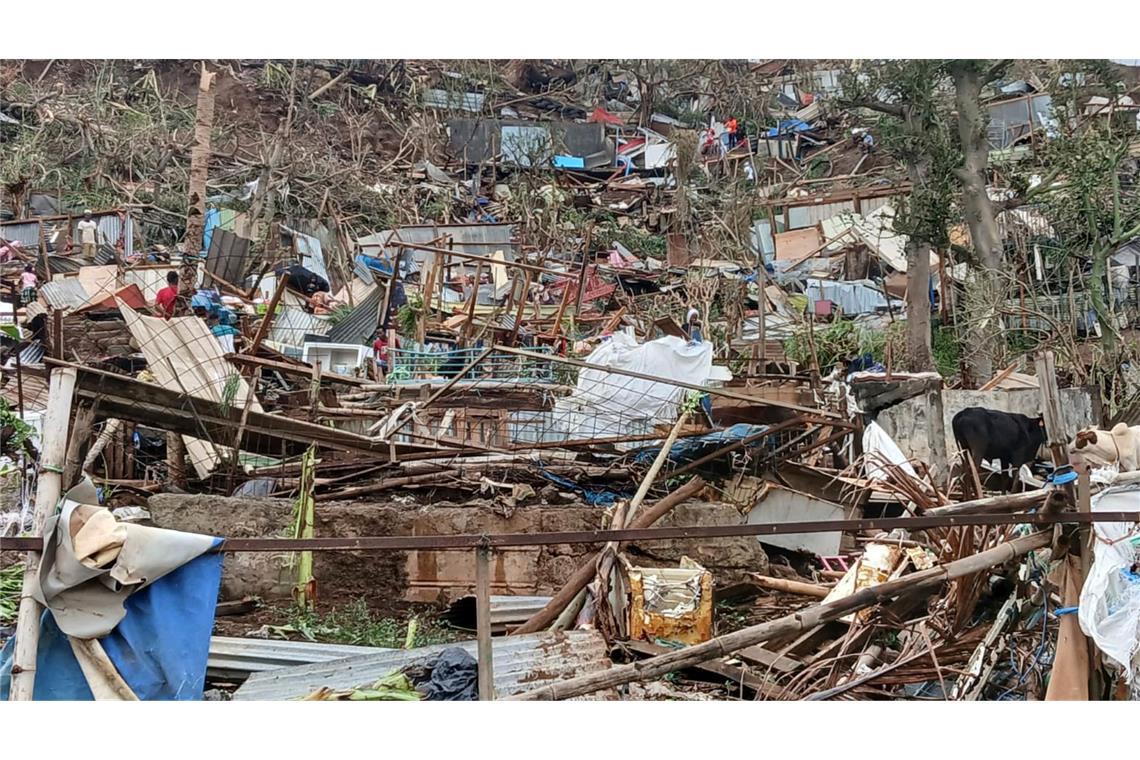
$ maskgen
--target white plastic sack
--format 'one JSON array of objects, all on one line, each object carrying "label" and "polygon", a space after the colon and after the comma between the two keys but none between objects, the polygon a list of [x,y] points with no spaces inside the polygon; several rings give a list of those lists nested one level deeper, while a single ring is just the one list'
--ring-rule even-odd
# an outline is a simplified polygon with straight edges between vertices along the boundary
[{"label": "white plastic sack", "polygon": [[[679,405],[688,390],[672,384],[637,378],[596,369],[581,369],[574,393],[556,402],[555,413],[557,421],[571,439],[646,434],[656,425],[675,422]],[[668,336],[642,344],[626,331],[616,333],[584,359],[590,363],[703,386],[711,373],[713,348],[711,343],[690,344],[678,337]]]},{"label": "white plastic sack", "polygon": [[[918,476],[905,455],[885,430],[875,422],[871,422],[864,430],[863,439],[863,448],[866,459],[865,470],[866,477],[875,480],[884,480],[888,479],[888,474],[879,461],[880,457],[897,466],[908,475],[918,480]],[[873,453],[879,456],[869,456]]]},{"label": "white plastic sack", "polygon": [[[1130,575],[1129,570],[1139,557],[1133,539],[1140,537],[1140,526],[1133,523],[1094,523],[1091,529],[1095,532],[1094,561],[1081,592],[1079,606],[1079,621],[1082,629],[1109,658],[1123,667],[1128,681],[1132,683],[1140,670],[1140,579]],[[1140,510],[1140,484],[1110,488],[1094,496],[1090,506],[1093,512]]]}]

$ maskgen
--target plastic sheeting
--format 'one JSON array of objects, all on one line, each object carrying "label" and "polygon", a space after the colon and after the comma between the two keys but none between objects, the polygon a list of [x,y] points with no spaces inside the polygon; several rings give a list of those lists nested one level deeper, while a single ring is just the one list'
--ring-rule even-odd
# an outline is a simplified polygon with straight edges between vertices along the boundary
[{"label": "plastic sheeting", "polygon": [[[1129,683],[1135,683],[1140,675],[1140,576],[1131,569],[1140,558],[1140,525],[1133,523],[1102,523],[1093,523],[1095,534],[1094,561],[1081,591],[1078,616],[1081,628],[1109,658],[1124,668]],[[1110,488],[1094,496],[1091,503],[1091,512],[1118,511],[1135,511],[1140,504],[1140,484]]]},{"label": "plastic sheeting", "polygon": [[[738,423],[722,430],[697,437],[688,438],[677,441],[670,449],[668,457],[670,462],[677,464],[693,461],[705,454],[733,443],[764,432],[769,426]],[[652,461],[660,451],[660,447],[639,450],[634,460],[641,463]],[[763,444],[763,438],[754,441],[751,445],[758,446]]]},{"label": "plastic sheeting", "polygon": [[[844,314],[851,315],[869,314],[888,307],[888,298],[871,280],[851,281],[835,281],[810,278],[806,282],[806,294],[810,302],[826,300],[836,304],[841,308]],[[895,299],[896,308],[901,308],[903,303]]]},{"label": "plastic sheeting", "polygon": [[[98,640],[122,678],[140,700],[198,700],[202,697],[216,602],[221,576],[223,554],[202,555],[132,595],[126,601],[126,616],[109,634]],[[38,701],[59,700],[93,700],[93,695],[67,638],[60,630],[49,610],[42,617],[33,699]],[[0,654],[0,700],[8,700],[12,660],[15,638],[8,641]]]},{"label": "plastic sheeting", "polygon": [[[575,392],[557,402],[554,413],[571,440],[639,434],[656,425],[671,424],[677,417],[679,405],[687,391],[677,385],[612,373],[602,369],[582,369],[579,373]],[[589,363],[692,384],[705,385],[711,372],[713,348],[708,342],[692,344],[671,335],[641,345],[626,331],[615,334],[584,359]]]},{"label": "plastic sheeting", "polygon": [[917,479],[917,474],[901,450],[886,431],[874,421],[865,428],[863,436],[863,447],[864,453],[868,460],[865,466],[866,477],[875,480],[884,480],[888,478],[888,474],[880,461],[872,461],[871,454],[875,453],[892,464],[897,465],[903,472]]}]

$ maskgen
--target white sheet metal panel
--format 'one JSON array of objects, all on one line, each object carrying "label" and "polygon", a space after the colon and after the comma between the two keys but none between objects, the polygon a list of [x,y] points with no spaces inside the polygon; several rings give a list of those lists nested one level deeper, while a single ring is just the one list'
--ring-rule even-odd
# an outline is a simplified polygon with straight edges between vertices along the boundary
[{"label": "white sheet metal panel", "polygon": [[[846,511],[843,506],[775,484],[769,484],[768,494],[747,513],[746,524],[782,523],[808,521],[829,521],[846,519]],[[836,531],[824,533],[769,535],[757,537],[758,541],[791,550],[808,552],[821,556],[834,556],[839,554],[842,532]]]},{"label": "white sheet metal panel", "polygon": [[326,335],[332,326],[329,317],[311,314],[300,308],[282,305],[276,315],[270,328],[268,337],[271,342],[302,348],[304,344],[306,334]]},{"label": "white sheet metal panel", "polygon": [[[231,403],[235,408],[243,408],[249,395],[249,386],[224,355],[221,346],[204,321],[196,317],[178,317],[171,319],[143,316],[119,301],[120,310],[133,337],[146,357],[148,367],[158,385],[168,390],[184,393],[217,403],[225,402],[227,384],[235,382],[236,388]],[[206,478],[219,462],[218,452],[208,442],[184,436],[188,454],[200,478]],[[260,405],[255,396],[249,409],[262,412]]]},{"label": "white sheet metal panel", "polygon": [[[392,242],[399,241],[427,245],[446,236],[452,241],[453,249],[461,253],[489,257],[497,250],[503,250],[507,261],[515,260],[518,248],[512,241],[515,235],[515,227],[511,224],[456,224],[452,225],[415,225],[386,230],[363,237],[356,240],[363,254],[378,258],[383,257],[391,261],[399,247]],[[430,252],[405,249],[402,269],[405,273],[410,269],[418,269],[434,256]],[[466,261],[463,265],[473,272],[478,262]],[[436,243],[434,247],[447,248],[446,242]],[[452,270],[453,275],[461,270],[455,265]],[[453,264],[458,265],[459,259],[453,259]]]}]

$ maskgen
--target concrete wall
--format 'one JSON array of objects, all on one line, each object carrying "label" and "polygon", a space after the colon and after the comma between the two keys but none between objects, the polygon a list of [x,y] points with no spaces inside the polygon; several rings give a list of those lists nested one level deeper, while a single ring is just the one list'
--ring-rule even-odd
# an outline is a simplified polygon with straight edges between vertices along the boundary
[{"label": "concrete wall", "polygon": [[[953,439],[952,422],[954,415],[966,408],[978,406],[990,409],[1036,416],[1041,414],[1041,398],[1039,389],[993,390],[992,391],[946,390],[941,391],[945,437],[945,450],[952,459],[956,454],[957,446]],[[876,420],[908,456],[923,462],[931,463],[930,428],[933,403],[925,394],[908,400],[880,412]],[[1095,405],[1089,391],[1083,388],[1068,388],[1060,391],[1062,417],[1067,433],[1071,437],[1079,428],[1099,421],[1099,404]]]},{"label": "concrete wall", "polygon": [[[441,535],[491,533],[528,533],[595,530],[603,527],[603,510],[595,507],[530,505],[512,510],[507,517],[487,501],[476,500],[468,504],[436,504],[426,507],[370,503],[318,503],[316,536]],[[318,598],[324,602],[354,599],[402,599],[425,602],[448,601],[473,592],[475,572],[473,551],[314,552],[314,570]],[[157,495],[147,501],[156,526],[228,537],[283,537],[288,533],[292,510],[290,500],[168,495]],[[492,593],[508,595],[550,595],[557,591],[596,547],[578,544],[537,547],[510,547],[496,550],[492,568]],[[674,566],[684,554],[711,570],[718,584],[744,580],[749,572],[767,572],[767,556],[754,537],[744,537],[650,542],[635,545],[629,552],[636,564]],[[268,553],[227,553],[223,568],[222,597],[229,600],[253,594],[266,599],[289,598],[293,580],[285,556]],[[691,501],[681,505],[657,525],[664,527],[739,524],[745,520],[734,505]]]}]

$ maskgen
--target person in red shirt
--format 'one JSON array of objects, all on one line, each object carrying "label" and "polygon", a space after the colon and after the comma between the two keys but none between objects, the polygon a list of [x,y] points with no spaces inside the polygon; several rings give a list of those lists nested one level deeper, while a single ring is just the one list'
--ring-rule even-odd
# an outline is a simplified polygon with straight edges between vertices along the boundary
[{"label": "person in red shirt", "polygon": [[726,131],[728,132],[729,138],[729,151],[736,147],[738,138],[737,131],[738,127],[738,123],[735,117],[731,116],[725,124]]},{"label": "person in red shirt", "polygon": [[160,316],[169,319],[174,315],[175,305],[179,292],[178,284],[179,280],[177,272],[172,271],[167,274],[167,286],[159,291],[156,296],[156,308]]}]

